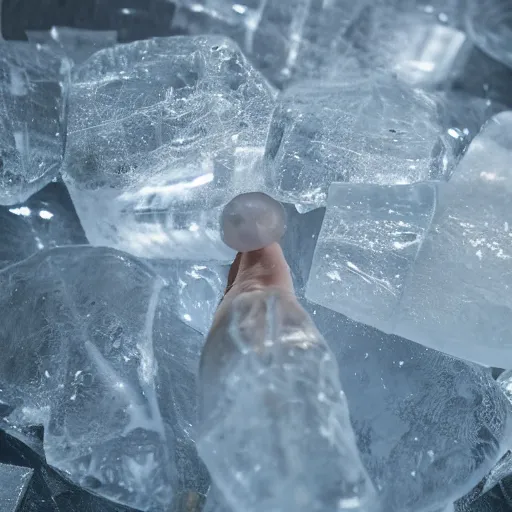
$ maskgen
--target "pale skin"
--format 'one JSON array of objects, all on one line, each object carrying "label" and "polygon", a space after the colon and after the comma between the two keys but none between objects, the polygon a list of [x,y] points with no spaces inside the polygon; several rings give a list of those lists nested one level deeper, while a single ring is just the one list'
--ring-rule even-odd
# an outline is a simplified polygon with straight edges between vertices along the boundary
[{"label": "pale skin", "polygon": [[289,267],[286,261],[281,248],[278,243],[274,243],[264,248],[252,252],[238,253],[229,271],[228,281],[224,297],[217,310],[211,329],[214,330],[225,318],[230,305],[235,297],[242,293],[260,290],[270,287],[275,287],[288,294],[294,295],[293,285]]}]

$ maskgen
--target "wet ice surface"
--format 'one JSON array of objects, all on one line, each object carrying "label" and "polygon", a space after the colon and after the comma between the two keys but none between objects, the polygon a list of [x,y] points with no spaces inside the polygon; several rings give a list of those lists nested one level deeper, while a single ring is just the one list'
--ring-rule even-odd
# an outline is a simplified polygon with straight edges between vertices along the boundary
[{"label": "wet ice surface", "polygon": [[221,36],[161,38],[118,46],[98,52],[76,71],[70,95],[69,122],[65,162],[65,179],[88,238],[94,245],[108,245],[145,257],[203,258],[230,260],[234,254],[221,243],[218,235],[220,207],[238,192],[258,188],[257,177],[248,163],[255,163],[251,155],[264,146],[268,121],[273,102],[273,92],[265,81],[249,63],[233,43]]},{"label": "wet ice surface", "polygon": [[63,124],[64,106],[63,100],[69,76],[69,65],[50,50],[37,45],[0,41],[0,51],[2,56],[0,60],[0,109],[2,121],[0,125],[0,142],[2,149],[0,157],[0,205],[9,205],[24,201],[53,179],[60,170],[64,148],[65,125]]},{"label": "wet ice surface", "polygon": [[325,206],[328,187],[333,182],[344,181],[385,185],[404,184],[433,179],[444,179],[457,161],[456,140],[444,129],[442,116],[443,102],[441,98],[412,88],[390,76],[378,73],[367,73],[357,69],[348,70],[342,81],[330,83],[308,82],[289,89],[278,98],[278,105],[273,114],[265,151],[264,165],[268,186],[281,200],[312,206]]},{"label": "wet ice surface", "polygon": [[509,160],[512,153],[512,113],[504,112],[492,118],[474,140],[448,183],[425,183],[402,187],[385,188],[362,185],[336,184],[331,187],[331,197],[315,254],[307,294],[309,299],[388,332],[392,332],[437,349],[491,366],[508,366],[512,364],[507,348],[512,331],[510,322],[511,300],[510,262],[512,255],[510,180]]},{"label": "wet ice surface", "polygon": [[275,510],[322,511],[326,509],[368,511],[377,510],[373,487],[359,458],[344,396],[339,383],[338,369],[332,353],[302,308],[280,293],[255,292],[254,298],[245,293],[235,299],[224,325],[209,334],[202,356],[200,370],[200,400],[201,428],[198,440],[198,450],[228,505],[234,510]]},{"label": "wet ice surface", "polygon": [[385,334],[362,324],[358,324],[330,310],[307,302],[307,310],[335,353],[340,369],[340,379],[348,401],[350,413],[362,459],[381,497],[383,510],[409,511],[414,510],[435,510],[451,503],[467,492],[486,475],[506,450],[510,433],[510,405],[487,370],[477,365],[457,359],[404,339]]},{"label": "wet ice surface", "polygon": [[28,468],[13,466],[0,463],[0,480],[2,484],[0,492],[0,507],[3,512],[19,512],[19,507],[23,499],[31,478],[33,470]]},{"label": "wet ice surface", "polygon": [[4,354],[0,368],[2,399],[16,406],[8,421],[17,425],[43,424],[45,428],[44,448],[47,461],[76,483],[110,499],[146,510],[151,506],[169,503],[175,474],[173,440],[167,438],[157,399],[155,384],[156,365],[152,337],[153,319],[162,283],[141,265],[121,254],[103,249],[76,247],[58,249],[37,255],[0,273],[3,293],[1,310],[10,312],[2,324],[1,335]]}]

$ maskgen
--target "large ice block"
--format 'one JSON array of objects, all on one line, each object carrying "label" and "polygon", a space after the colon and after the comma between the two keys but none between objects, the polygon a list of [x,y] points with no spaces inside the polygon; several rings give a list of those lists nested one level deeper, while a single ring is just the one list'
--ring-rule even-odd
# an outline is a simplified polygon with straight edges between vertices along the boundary
[{"label": "large ice block", "polygon": [[[47,461],[77,484],[114,501],[144,510],[171,502],[176,475],[173,438],[167,436],[159,405],[155,379],[157,371],[153,342],[153,321],[163,283],[153,272],[127,255],[111,250],[77,246],[42,252],[0,272],[2,320],[0,334],[3,356],[0,361],[0,386],[3,400],[16,407],[7,419],[14,425],[44,425],[44,448]],[[172,351],[172,337],[168,329],[167,341]]]},{"label": "large ice block", "polygon": [[452,357],[404,339],[389,335],[365,325],[356,323],[336,312],[305,301],[305,307],[335,353],[340,369],[340,379],[347,398],[352,422],[362,459],[379,493],[383,511],[409,512],[413,511],[434,511],[450,504],[471,490],[492,468],[508,448],[511,431],[511,410],[510,405],[487,369]]},{"label": "large ice block", "polygon": [[0,205],[10,205],[24,201],[31,195],[52,180],[60,170],[64,148],[65,127],[63,118],[64,112],[64,98],[66,93],[69,71],[69,65],[55,54],[42,46],[25,43],[0,41],[0,84],[1,108],[0,139]]},{"label": "large ice block", "polygon": [[200,406],[201,428],[198,440],[198,449],[210,472],[213,481],[232,510],[256,511],[260,510],[310,512],[329,510],[348,511],[377,511],[372,484],[359,458],[344,396],[340,386],[337,365],[331,352],[309,317],[293,298],[276,291],[257,291],[243,294],[234,299],[228,317],[209,334],[201,357],[200,374]]},{"label": "large ice block", "polygon": [[512,20],[510,3],[506,0],[469,0],[466,19],[466,27],[469,35],[474,43],[493,58],[512,68]]},{"label": "large ice block", "polygon": [[234,253],[220,241],[218,219],[222,206],[237,193],[259,189],[259,175],[252,168],[258,158],[246,158],[264,145],[274,94],[264,79],[246,60],[236,45],[229,40],[218,36],[182,37],[177,36],[137,42],[100,51],[76,70],[70,94],[69,123],[64,169],[64,177],[89,240],[93,245],[107,245],[144,257],[196,259],[231,259]]},{"label": "large ice block", "polygon": [[316,247],[305,296],[311,301],[341,312],[357,321],[376,326],[387,332],[393,331],[396,312],[399,307],[407,280],[432,221],[436,205],[436,187],[434,183],[388,186],[342,183],[336,183],[330,186],[327,208]]},{"label": "large ice block", "polygon": [[330,83],[308,82],[291,88],[282,94],[273,115],[266,146],[264,162],[268,188],[282,200],[314,206],[325,205],[328,187],[332,182],[343,181],[388,185],[409,183],[446,177],[457,160],[453,139],[442,127],[440,113],[443,102],[436,96],[414,89],[390,76],[378,73],[368,73],[354,69],[347,72],[342,81]]},{"label": "large ice block", "polygon": [[354,2],[346,0],[332,0],[328,2],[312,2],[308,0],[291,0],[284,2],[277,0],[244,0],[235,2],[219,0],[184,0],[173,21],[174,27],[191,33],[220,33],[228,35],[236,40],[246,54],[272,83],[281,86],[308,77],[312,77],[327,72],[333,63],[333,56],[349,51],[344,35],[368,1]]},{"label": "large ice block", "polygon": [[8,465],[0,463],[0,509],[3,512],[18,512],[31,478],[33,470],[29,468]]},{"label": "large ice block", "polygon": [[79,244],[86,244],[87,240],[78,220],[68,193],[63,183],[50,183],[46,187],[23,203],[6,207],[0,206],[0,269],[10,264],[19,262],[38,251],[62,245]]},{"label": "large ice block", "polygon": [[[512,202],[511,195],[512,173],[509,163],[512,156],[512,112],[502,112],[491,119],[472,142],[467,152],[447,183],[423,184],[387,189],[367,186],[362,185],[336,184],[331,187],[332,194],[315,254],[307,294],[310,300],[348,315],[355,319],[437,349],[490,366],[512,367],[512,355],[507,347],[511,337],[512,281],[510,270],[512,258]],[[400,198],[400,191],[412,191],[409,197]]]},{"label": "large ice block", "polygon": [[438,187],[438,204],[431,228],[426,236],[403,294],[395,319],[395,333],[436,349],[490,366],[512,368],[512,354],[509,349],[512,332],[512,201],[512,112],[502,112],[491,119],[473,141],[450,181]]}]

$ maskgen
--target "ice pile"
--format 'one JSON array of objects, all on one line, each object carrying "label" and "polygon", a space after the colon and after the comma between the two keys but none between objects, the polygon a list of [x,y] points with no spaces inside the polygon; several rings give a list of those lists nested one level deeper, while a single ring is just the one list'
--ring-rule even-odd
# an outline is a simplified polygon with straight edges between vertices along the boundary
[{"label": "ice pile", "polygon": [[[504,1],[349,0],[180,0],[177,5],[161,0],[85,0],[79,10],[66,4],[55,14],[48,0],[30,12],[18,2],[3,0],[1,15],[4,39],[26,31],[29,42],[1,40],[0,83],[2,111],[0,173],[0,508],[9,512],[147,511],[202,512],[357,510],[361,512],[486,512],[503,504],[510,475],[511,424],[510,371],[495,380],[488,366],[512,369],[512,83],[509,12]],[[238,300],[223,332],[204,339],[223,294],[234,250],[259,247],[280,237],[299,303],[277,293]],[[230,202],[228,229],[220,232],[221,211]]]}]

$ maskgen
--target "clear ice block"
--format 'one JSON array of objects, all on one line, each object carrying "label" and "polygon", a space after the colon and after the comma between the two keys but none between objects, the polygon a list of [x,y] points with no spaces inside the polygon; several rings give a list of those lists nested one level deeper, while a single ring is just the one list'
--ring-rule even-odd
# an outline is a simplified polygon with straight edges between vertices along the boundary
[{"label": "clear ice block", "polygon": [[401,299],[401,304],[397,312],[394,329],[395,333],[436,349],[489,366],[512,368],[512,356],[509,347],[512,336],[512,184],[512,112],[507,111],[494,116],[477,135],[448,183],[438,186],[438,203],[432,225],[424,241]]},{"label": "clear ice block", "polygon": [[494,59],[502,62],[506,65],[512,68],[512,12],[509,0],[469,0],[466,19],[466,28],[469,35],[473,42]]},{"label": "clear ice block", "polygon": [[[155,380],[157,369],[153,343],[153,323],[163,285],[162,280],[144,266],[127,255],[108,249],[75,246],[42,252],[0,272],[1,289],[0,308],[4,315],[0,328],[0,339],[4,355],[0,362],[0,386],[3,400],[16,407],[7,419],[14,425],[44,425],[44,447],[46,460],[75,483],[111,500],[143,510],[170,503],[176,478],[173,438],[168,437],[160,410]],[[167,343],[174,339],[167,329]]]},{"label": "clear ice block", "polygon": [[[459,0],[437,1],[397,0],[385,0],[371,3],[361,14],[347,34],[347,38],[356,49],[358,58],[371,69],[377,67],[392,73],[396,73],[400,78],[416,86],[429,88],[450,86],[453,80],[458,77],[469,57],[472,46],[465,33],[461,29],[463,13]],[[344,59],[334,57],[330,75],[343,74]]]},{"label": "clear ice block", "polygon": [[64,184],[60,183],[50,183],[46,187],[23,203],[5,207],[0,205],[0,269],[24,259],[38,251],[63,245],[78,244],[86,244],[87,240],[83,232]]},{"label": "clear ice block", "polygon": [[21,504],[33,473],[33,469],[3,464],[0,463],[0,509],[4,512],[19,512]]},{"label": "clear ice block", "polygon": [[232,510],[256,511],[260,510],[309,512],[329,510],[348,511],[376,511],[373,486],[359,458],[344,396],[339,383],[338,368],[330,350],[304,310],[290,297],[276,291],[257,291],[243,294],[234,299],[225,322],[210,332],[202,354],[200,369],[200,410],[201,424],[198,442],[198,451],[208,467],[213,481]]},{"label": "clear ice block", "polygon": [[70,94],[69,123],[64,169],[64,177],[89,241],[95,245],[107,245],[144,257],[232,260],[234,252],[223,244],[219,235],[219,216],[222,206],[237,193],[259,189],[259,176],[248,163],[255,165],[257,158],[252,157],[264,145],[274,94],[264,79],[246,60],[236,45],[225,38],[214,36],[186,37],[177,36],[137,42],[100,51],[76,70]]},{"label": "clear ice block", "polygon": [[344,183],[335,183],[330,186],[327,208],[316,247],[306,291],[307,299],[345,314],[357,321],[376,326],[388,332],[393,330],[396,311],[399,307],[406,283],[424,238],[430,227],[436,206],[436,185],[432,183],[386,186]]},{"label": "clear ice block", "polygon": [[[420,190],[429,191],[426,202],[413,197],[404,202],[405,213],[412,213],[412,225],[394,215],[400,215],[400,201],[398,197],[385,198],[385,188],[358,187],[363,199],[355,199],[356,204],[338,195],[338,191],[350,190],[350,184],[332,185],[333,194],[316,250],[307,293],[309,299],[385,331],[390,332],[459,357],[491,366],[512,367],[512,357],[507,347],[512,334],[511,314],[512,304],[510,268],[512,257],[512,204],[511,193],[512,175],[509,164],[512,153],[512,112],[502,112],[491,119],[473,140],[467,152],[447,183],[413,185],[411,190],[418,194]],[[381,203],[372,204],[372,194],[382,195]],[[352,208],[359,214],[352,217]]]},{"label": "clear ice block", "polygon": [[325,205],[328,188],[332,182],[342,181],[388,185],[409,183],[446,177],[457,160],[452,139],[442,126],[440,112],[444,101],[436,96],[414,89],[390,76],[378,73],[369,74],[355,69],[347,72],[342,82],[328,84],[309,82],[291,88],[282,94],[273,115],[266,145],[264,163],[268,188],[283,201],[314,206]]},{"label": "clear ice block", "polygon": [[25,201],[32,194],[36,192],[53,179],[60,170],[64,148],[65,127],[63,119],[64,113],[64,99],[67,87],[69,71],[69,64],[51,51],[39,45],[32,45],[27,43],[0,41],[0,92],[1,102],[0,145],[2,149],[0,153],[0,205],[10,205]]},{"label": "clear ice block", "polygon": [[483,479],[507,450],[511,432],[511,407],[488,370],[478,365],[460,360],[404,339],[389,335],[365,325],[356,323],[336,312],[305,301],[305,307],[334,352],[340,368],[340,380],[348,401],[351,420],[363,462],[378,492],[383,511],[409,512],[437,510],[452,503],[468,492]]}]

